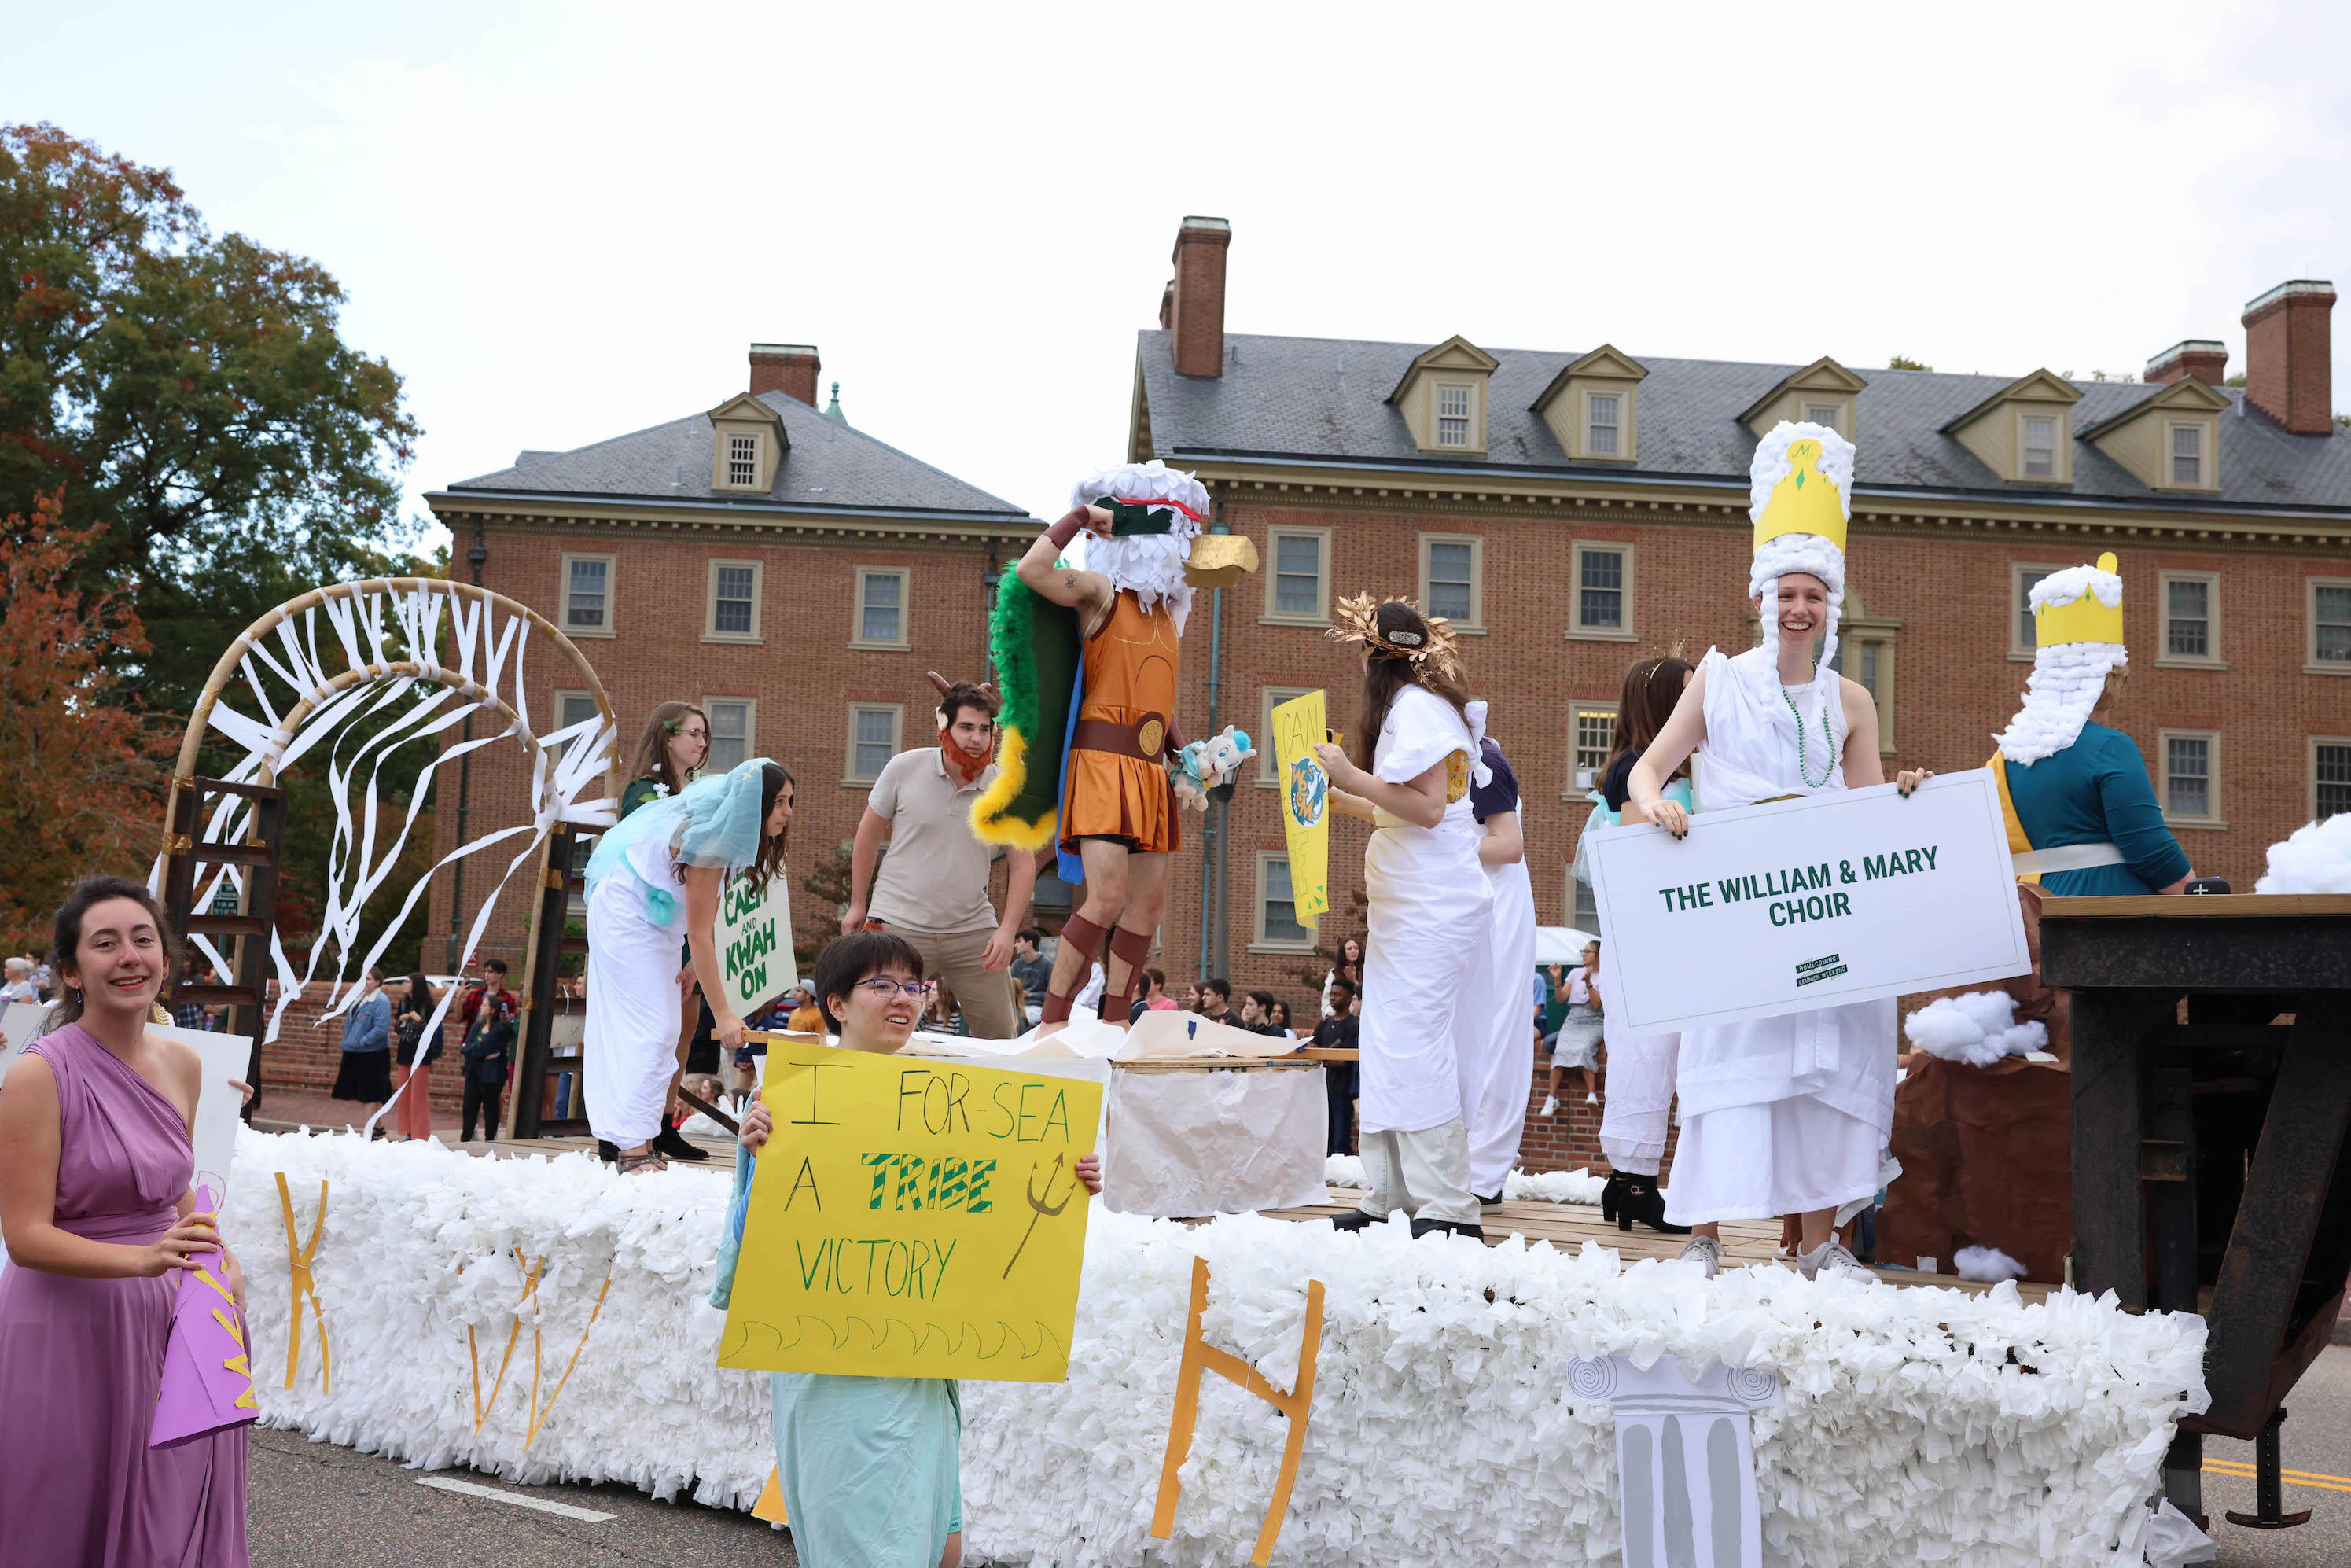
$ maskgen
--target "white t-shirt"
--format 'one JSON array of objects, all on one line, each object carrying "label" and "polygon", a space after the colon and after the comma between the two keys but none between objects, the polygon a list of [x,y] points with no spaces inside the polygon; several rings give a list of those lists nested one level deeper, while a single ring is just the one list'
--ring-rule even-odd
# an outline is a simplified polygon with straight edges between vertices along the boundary
[{"label": "white t-shirt", "polygon": [[1569,973],[1567,979],[1567,999],[1571,1006],[1589,1006],[1591,999],[1588,970],[1581,966]]},{"label": "white t-shirt", "polygon": [[[1467,724],[1449,702],[1419,685],[1406,685],[1399,690],[1392,701],[1375,747],[1374,774],[1384,782],[1407,784],[1441,761],[1447,768],[1447,809],[1436,832],[1473,832],[1476,827],[1469,800],[1471,740]],[[1412,825],[1375,807],[1374,822],[1381,829],[1406,829]]]}]

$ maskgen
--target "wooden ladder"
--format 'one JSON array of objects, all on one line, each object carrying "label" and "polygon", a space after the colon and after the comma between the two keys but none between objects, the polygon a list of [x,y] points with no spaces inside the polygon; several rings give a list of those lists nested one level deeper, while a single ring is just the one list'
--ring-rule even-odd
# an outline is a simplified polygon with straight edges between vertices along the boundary
[{"label": "wooden ladder", "polygon": [[[246,1079],[255,1089],[242,1113],[248,1123],[261,1102],[261,1048],[265,1027],[265,987],[271,969],[271,943],[287,796],[284,789],[202,778],[175,779],[163,847],[166,862],[162,901],[172,933],[183,946],[193,936],[229,938],[233,983],[207,985],[183,984],[175,975],[168,990],[172,1004],[229,1004],[228,1032],[245,1034],[253,1041]],[[238,913],[216,913],[194,908],[199,866],[225,864],[248,867]],[[245,842],[208,843],[199,838],[208,797],[236,796],[253,802]]]}]

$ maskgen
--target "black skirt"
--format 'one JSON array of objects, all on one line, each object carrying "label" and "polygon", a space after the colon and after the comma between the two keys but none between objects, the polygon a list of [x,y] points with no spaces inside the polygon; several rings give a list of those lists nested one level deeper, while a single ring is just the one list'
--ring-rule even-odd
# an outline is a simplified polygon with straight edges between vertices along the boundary
[{"label": "black skirt", "polygon": [[331,1098],[376,1104],[391,1099],[391,1050],[381,1050],[371,1051],[343,1051]]}]

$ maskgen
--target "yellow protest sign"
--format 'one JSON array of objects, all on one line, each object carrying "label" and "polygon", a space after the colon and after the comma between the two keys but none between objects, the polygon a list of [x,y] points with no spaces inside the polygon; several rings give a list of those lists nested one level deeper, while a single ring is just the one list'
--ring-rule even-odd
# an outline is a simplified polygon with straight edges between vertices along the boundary
[{"label": "yellow protest sign", "polygon": [[774,1040],[768,1051],[763,1095],[776,1124],[755,1175],[718,1366],[852,1375],[1056,1382],[1066,1376],[1089,1204],[1075,1163],[1094,1147],[1102,1090],[1091,1081],[949,1062]]},{"label": "yellow protest sign", "polygon": [[1330,908],[1328,884],[1328,776],[1311,749],[1326,738],[1326,693],[1318,690],[1275,706],[1270,715],[1282,803],[1291,894],[1297,921],[1310,930],[1315,929],[1317,917]]}]

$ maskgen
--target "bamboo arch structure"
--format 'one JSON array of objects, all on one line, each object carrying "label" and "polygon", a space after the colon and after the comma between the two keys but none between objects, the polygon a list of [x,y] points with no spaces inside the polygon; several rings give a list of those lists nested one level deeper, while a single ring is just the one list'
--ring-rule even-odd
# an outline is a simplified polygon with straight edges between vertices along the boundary
[{"label": "bamboo arch structure", "polygon": [[[300,595],[264,615],[229,644],[208,678],[188,724],[172,781],[164,839],[150,883],[161,894],[172,857],[186,854],[207,868],[193,888],[191,909],[204,910],[226,889],[245,908],[253,856],[213,861],[199,846],[256,846],[261,800],[218,786],[268,788],[321,743],[337,813],[319,936],[298,972],[273,929],[266,936],[278,993],[256,1045],[276,1040],[285,1009],[315,975],[329,947],[337,953],[330,1018],[357,1001],[361,988],[343,983],[355,955],[361,973],[377,960],[439,871],[501,843],[517,849],[477,910],[464,950],[472,952],[513,873],[541,852],[556,822],[601,828],[616,820],[620,767],[616,720],[603,685],[573,641],[530,608],[479,587],[440,579],[395,578],[329,585]],[[530,789],[530,820],[459,843],[414,882],[400,909],[364,955],[356,955],[360,912],[395,871],[434,773],[443,764],[506,740],[524,747]],[[596,706],[593,716],[567,726],[533,723],[526,682],[526,653],[535,637],[545,641]],[[417,776],[399,832],[379,843],[379,781],[386,757],[400,745],[441,735],[472,719],[478,733],[439,746]],[[345,762],[340,741],[351,720],[398,707],[407,704]],[[197,766],[209,736],[225,740],[242,758],[215,779],[200,779]],[[191,943],[226,975],[233,967],[210,940],[194,935]],[[427,1026],[438,1025],[456,993],[452,987]],[[583,798],[600,778],[604,796]],[[364,767],[364,792],[353,798]]]}]

